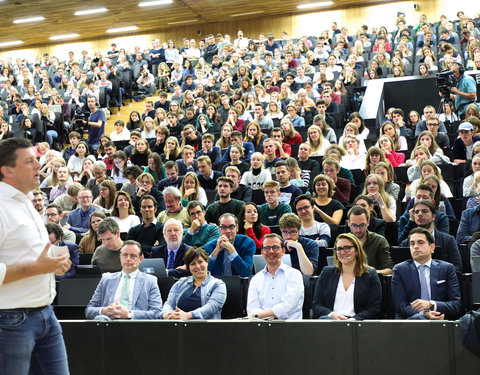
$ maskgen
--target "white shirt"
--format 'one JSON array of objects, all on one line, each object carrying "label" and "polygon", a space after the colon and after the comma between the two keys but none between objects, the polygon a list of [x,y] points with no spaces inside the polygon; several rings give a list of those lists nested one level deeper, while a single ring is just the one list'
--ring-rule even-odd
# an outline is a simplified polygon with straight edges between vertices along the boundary
[{"label": "white shirt", "polygon": [[[132,306],[133,292],[134,290],[136,277],[138,276],[139,271],[137,268],[137,270],[129,274],[130,278],[129,285],[129,299],[128,310],[132,312]],[[126,273],[122,271],[121,272],[122,276],[119,283],[116,291],[114,297],[114,301],[116,302],[120,302],[121,293],[125,282],[125,277]]]},{"label": "white shirt", "polygon": [[140,220],[138,216],[134,215],[130,215],[125,218],[126,219],[121,219],[118,217],[112,216],[111,218],[115,221],[116,221],[119,226],[120,233],[121,232],[128,232],[130,228],[139,224],[140,224]]},{"label": "white shirt", "polygon": [[355,278],[352,282],[346,290],[345,290],[343,282],[341,275],[339,278],[333,309],[333,311],[337,313],[348,317],[352,317],[356,315],[354,308],[354,298]]},{"label": "white shirt", "polygon": [[32,262],[38,258],[49,240],[43,221],[32,205],[30,197],[8,184],[0,181],[0,309],[29,308],[41,307],[52,303],[55,296],[55,279],[53,273],[37,275],[12,282],[3,285],[7,266],[22,262]]},{"label": "white shirt", "polygon": [[272,309],[276,317],[281,320],[298,320],[302,319],[302,310],[304,298],[304,287],[302,274],[296,269],[282,263],[276,271],[274,276],[268,272],[266,267],[252,277],[248,292],[247,311],[247,315],[256,314],[264,310]]},{"label": "white shirt", "polygon": [[110,135],[110,137],[113,142],[118,141],[128,141],[130,138],[130,132],[125,126],[121,133],[117,133],[117,132],[115,129]]}]

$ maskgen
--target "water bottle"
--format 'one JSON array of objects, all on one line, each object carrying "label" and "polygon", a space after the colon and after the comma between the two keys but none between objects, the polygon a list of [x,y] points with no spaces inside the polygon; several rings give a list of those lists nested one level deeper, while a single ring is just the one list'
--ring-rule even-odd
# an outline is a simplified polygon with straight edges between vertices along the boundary
[{"label": "water bottle", "polygon": [[444,202],[442,201],[440,201],[439,204],[438,211],[446,212],[446,207]]},{"label": "water bottle", "polygon": [[411,199],[411,189],[409,183],[407,186],[406,184],[405,193],[405,197],[407,201]]}]

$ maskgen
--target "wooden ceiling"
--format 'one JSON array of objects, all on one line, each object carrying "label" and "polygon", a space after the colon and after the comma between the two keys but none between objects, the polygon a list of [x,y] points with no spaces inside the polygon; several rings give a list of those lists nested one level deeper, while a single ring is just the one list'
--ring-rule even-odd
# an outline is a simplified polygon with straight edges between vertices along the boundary
[{"label": "wooden ceiling", "polygon": [[[254,1],[240,0],[173,0],[172,4],[150,7],[138,7],[139,0],[103,0],[93,1],[63,0],[59,1],[47,0],[5,0],[0,2],[0,9],[2,16],[0,20],[0,26],[2,31],[0,35],[0,43],[16,40],[22,40],[24,44],[12,48],[24,48],[66,41],[60,41],[52,42],[49,38],[55,35],[78,33],[80,37],[70,40],[74,41],[89,40],[106,37],[106,29],[117,27],[136,25],[138,29],[133,33],[140,34],[184,26],[255,18],[270,15],[277,15],[312,12],[323,10],[343,9],[347,7],[369,5],[388,2],[384,0],[335,0],[332,6],[307,10],[296,9],[298,4],[313,2],[320,0],[299,0],[295,1],[285,0],[258,0]],[[104,7],[109,11],[96,15],[74,16],[75,11]],[[41,16],[45,17],[45,21],[21,24],[13,24],[13,20],[28,17]],[[0,47],[1,50],[11,49],[11,47]],[[244,16],[230,17],[237,14],[245,14]],[[246,14],[252,12],[262,12],[254,14]]]}]

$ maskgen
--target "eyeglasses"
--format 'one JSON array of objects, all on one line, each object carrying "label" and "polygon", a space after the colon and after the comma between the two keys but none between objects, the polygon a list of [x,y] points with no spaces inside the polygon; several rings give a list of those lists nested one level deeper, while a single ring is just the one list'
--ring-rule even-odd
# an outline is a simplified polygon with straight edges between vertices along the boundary
[{"label": "eyeglasses", "polygon": [[196,216],[201,214],[204,212],[201,210],[197,210],[199,211],[191,212],[188,214],[191,216]]},{"label": "eyeglasses", "polygon": [[277,245],[272,245],[274,246],[266,246],[262,247],[262,250],[265,252],[271,252],[269,251],[277,252],[281,250],[281,246]]},{"label": "eyeglasses", "polygon": [[231,230],[231,231],[235,230],[236,226],[237,225],[233,224],[228,226],[224,225],[220,225],[219,228],[224,231],[227,230]]},{"label": "eyeglasses", "polygon": [[350,245],[346,245],[348,246],[340,247],[336,247],[332,249],[338,253],[342,252],[347,253],[348,253],[356,246]]},{"label": "eyeglasses", "polygon": [[294,236],[298,234],[298,230],[293,230],[289,231],[287,230],[283,230],[281,231],[282,235],[286,236],[286,235],[290,236]]},{"label": "eyeglasses", "polygon": [[363,223],[362,224],[358,224],[350,223],[350,227],[353,229],[365,229],[367,226],[367,224]]},{"label": "eyeglasses", "polygon": [[308,210],[313,206],[309,205],[307,206],[301,207],[297,207],[297,212],[306,211]]}]

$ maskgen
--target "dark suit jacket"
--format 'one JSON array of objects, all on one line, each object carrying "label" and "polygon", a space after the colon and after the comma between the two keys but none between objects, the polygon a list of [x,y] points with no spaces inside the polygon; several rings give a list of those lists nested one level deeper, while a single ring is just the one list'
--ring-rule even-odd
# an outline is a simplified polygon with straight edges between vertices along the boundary
[{"label": "dark suit jacket", "polygon": [[[178,267],[184,265],[184,257],[190,246],[186,245],[187,244],[182,243],[179,248],[176,254],[174,265],[174,269],[168,270],[168,276],[178,278],[188,276],[191,274],[188,270],[176,269]],[[167,245],[158,246],[152,247],[151,254],[150,258],[163,258],[166,266],[168,261],[168,250]]]},{"label": "dark suit jacket", "polygon": [[[355,278],[354,297],[354,307],[356,314],[353,318],[357,320],[370,319],[376,319],[380,310],[382,295],[382,290],[379,278],[375,269],[369,266],[369,271],[361,276]],[[333,311],[340,274],[335,266],[328,266],[323,268],[316,285],[313,303],[313,317],[316,318],[327,315]]]},{"label": "dark suit jacket", "polygon": [[[457,272],[462,272],[462,263],[460,253],[456,242],[454,237],[448,234],[441,231],[435,229],[434,234],[435,238],[434,239],[435,244],[439,249],[436,248],[432,258],[448,262],[454,265]],[[402,242],[401,247],[409,247],[408,238]]]},{"label": "dark suit jacket", "polygon": [[[461,301],[460,288],[454,267],[452,264],[439,260],[432,260],[430,272],[431,299],[436,302],[438,311],[444,314],[446,319],[458,319],[461,314]],[[392,291],[397,317],[404,319],[423,319],[423,313],[418,313],[411,307],[410,303],[421,297],[419,276],[417,269],[413,260],[408,260],[396,265],[393,270],[392,287]]]}]

